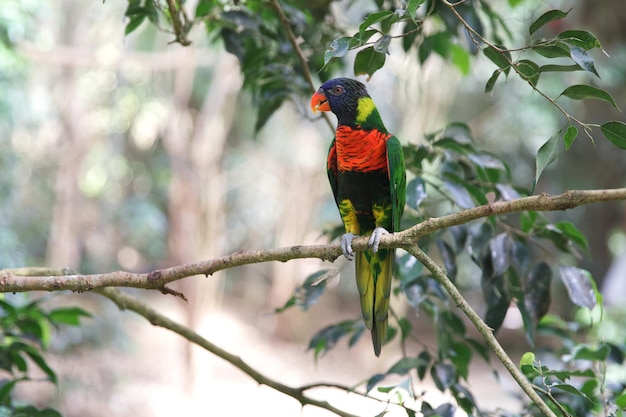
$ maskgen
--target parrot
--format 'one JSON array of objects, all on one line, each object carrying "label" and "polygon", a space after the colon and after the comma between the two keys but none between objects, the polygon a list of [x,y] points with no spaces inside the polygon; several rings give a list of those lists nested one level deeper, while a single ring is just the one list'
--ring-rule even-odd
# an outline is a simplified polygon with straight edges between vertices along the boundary
[{"label": "parrot", "polygon": [[[336,78],[323,83],[310,99],[312,112],[333,112],[337,119],[337,127],[327,157],[327,174],[345,231],[341,239],[342,254],[349,260],[355,259],[356,280],[364,323],[371,333],[375,356],[380,357],[382,344],[386,343],[391,286],[394,266],[395,249],[378,249],[382,235],[400,231],[400,222],[404,209],[406,197],[406,172],[402,147],[399,139],[387,130],[375,105],[364,84],[356,80],[348,78]],[[351,244],[353,239],[359,235],[369,236],[368,250],[354,253]]]}]

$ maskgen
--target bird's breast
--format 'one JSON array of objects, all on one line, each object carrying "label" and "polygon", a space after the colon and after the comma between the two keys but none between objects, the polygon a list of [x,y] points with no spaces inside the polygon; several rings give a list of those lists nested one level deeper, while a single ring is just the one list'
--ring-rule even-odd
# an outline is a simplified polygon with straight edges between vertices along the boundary
[{"label": "bird's breast", "polygon": [[386,141],[392,134],[381,132],[377,130],[365,130],[344,126],[339,126],[336,132],[336,143],[337,167],[339,171],[350,171],[363,172],[387,170]]}]

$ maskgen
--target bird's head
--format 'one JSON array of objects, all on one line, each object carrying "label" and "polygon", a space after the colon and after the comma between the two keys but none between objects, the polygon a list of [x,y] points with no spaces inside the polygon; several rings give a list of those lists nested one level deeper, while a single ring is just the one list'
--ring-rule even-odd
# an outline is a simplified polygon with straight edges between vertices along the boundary
[{"label": "bird's head", "polygon": [[366,87],[359,81],[347,78],[335,78],[324,83],[311,98],[311,108],[314,113],[318,111],[332,111],[337,117],[340,124],[357,124],[363,122],[375,108],[373,103],[367,92]]}]

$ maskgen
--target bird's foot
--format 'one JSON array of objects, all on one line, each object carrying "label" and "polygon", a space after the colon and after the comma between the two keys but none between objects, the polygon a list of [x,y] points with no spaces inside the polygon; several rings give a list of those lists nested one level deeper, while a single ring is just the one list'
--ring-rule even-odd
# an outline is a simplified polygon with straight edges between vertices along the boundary
[{"label": "bird's foot", "polygon": [[354,258],[354,254],[353,250],[351,246],[352,240],[354,239],[355,235],[351,233],[347,233],[343,235],[342,234],[341,243],[341,248],[343,252],[343,254],[348,260],[352,260]]},{"label": "bird's foot", "polygon": [[387,235],[390,234],[387,230],[382,227],[376,227],[372,233],[368,242],[368,247],[370,247],[371,248],[373,252],[377,252],[379,247],[380,240],[383,235]]}]

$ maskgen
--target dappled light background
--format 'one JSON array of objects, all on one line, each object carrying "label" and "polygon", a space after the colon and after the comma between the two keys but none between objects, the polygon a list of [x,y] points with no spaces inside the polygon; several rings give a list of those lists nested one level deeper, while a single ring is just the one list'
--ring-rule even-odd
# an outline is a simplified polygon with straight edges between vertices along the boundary
[{"label": "dappled light background", "polygon": [[[235,251],[329,242],[327,233],[341,222],[326,179],[325,158],[333,131],[310,113],[307,98],[293,97],[255,134],[255,102],[243,89],[237,60],[197,27],[190,47],[170,43],[172,36],[146,24],[127,38],[124,34],[124,1],[4,0],[0,6],[0,28],[6,41],[0,48],[0,268],[27,266],[67,267],[84,274],[122,270],[141,272],[216,257]],[[108,416],[233,415],[251,411],[256,415],[329,415],[261,386],[219,359],[92,294],[50,296],[49,305],[80,305],[95,315],[78,329],[60,329],[48,354],[61,379],[58,391],[44,381],[24,383],[18,393],[38,405],[54,405],[67,416]],[[343,343],[315,362],[307,348],[310,337],[324,326],[360,315],[351,265],[341,259],[331,265],[313,259],[255,265],[179,281],[174,286],[188,297],[188,303],[160,293],[132,289],[132,293],[273,377],[291,385],[329,379],[350,386],[396,362],[399,348],[392,342],[377,361],[366,336],[351,350]],[[519,79],[499,80],[493,93],[485,96],[484,85],[494,65],[482,56],[472,60],[466,74],[434,55],[423,66],[392,43],[387,65],[366,83],[387,125],[405,143],[419,143],[425,134],[458,120],[469,124],[482,148],[506,157],[518,186],[531,187],[536,150],[565,123],[561,115]],[[626,108],[626,26],[626,4],[621,0],[605,0],[602,7],[592,7],[593,1],[534,1],[513,9],[509,26],[524,26],[547,8],[574,8],[563,24],[592,29],[610,56],[594,53],[601,78],[592,81],[613,94],[619,106]],[[588,237],[592,252],[580,259],[600,285],[622,289],[626,278],[626,244],[624,213],[617,204],[604,204],[548,215],[573,221]],[[574,144],[543,176],[535,192],[558,193],[567,189],[624,187],[626,174],[623,154],[607,141],[593,141],[581,134]],[[272,312],[287,301],[296,285],[323,266],[341,270],[318,303],[307,311]],[[494,407],[515,402],[505,376],[501,382],[478,370],[471,379],[479,404]],[[590,122],[625,118],[604,102],[558,102]],[[367,1],[337,1],[333,6],[336,18],[352,31],[369,8]],[[544,90],[555,96],[574,80],[589,82],[588,72],[541,78]],[[352,407],[351,412],[375,414],[383,410],[383,404],[355,402],[350,394],[336,394],[328,400]],[[525,343],[514,319],[500,334],[511,343]],[[470,299],[478,280],[468,275],[465,279]],[[428,327],[415,316],[416,328],[428,335]],[[608,291],[608,300],[618,302],[621,291]],[[554,308],[566,312],[569,307],[556,301]],[[547,27],[554,35],[565,28]],[[398,310],[409,308],[396,299]],[[503,0],[496,7],[509,8]]]}]

